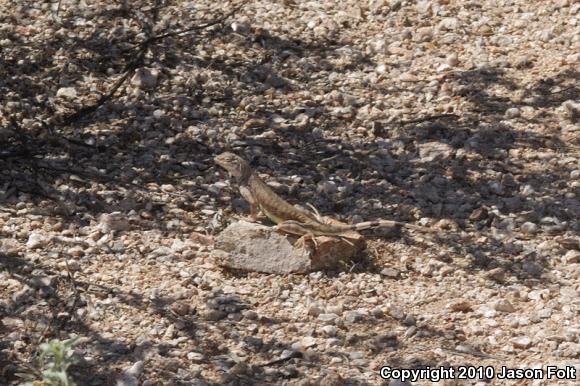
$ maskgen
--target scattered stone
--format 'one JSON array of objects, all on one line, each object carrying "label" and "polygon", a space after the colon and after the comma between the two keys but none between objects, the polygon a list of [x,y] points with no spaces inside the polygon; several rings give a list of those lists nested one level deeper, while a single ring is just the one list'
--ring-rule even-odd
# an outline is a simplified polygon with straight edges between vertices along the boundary
[{"label": "scattered stone", "polygon": [[48,241],[48,237],[42,234],[38,233],[31,233],[25,246],[29,249],[36,249],[45,246],[45,245]]},{"label": "scattered stone", "polygon": [[568,264],[571,264],[580,263],[580,251],[576,250],[569,250],[564,254],[563,259],[563,261]]},{"label": "scattered stone", "polygon": [[325,311],[316,305],[311,305],[308,309],[307,314],[316,317],[323,313]]},{"label": "scattered stone", "polygon": [[463,300],[457,300],[459,301],[455,301],[448,305],[448,306],[452,311],[457,312],[473,312],[473,308],[469,301]]},{"label": "scattered stone", "polygon": [[442,20],[439,24],[439,29],[448,30],[456,30],[460,24],[458,19],[454,17],[447,17]]},{"label": "scattered stone", "polygon": [[526,222],[522,224],[520,228],[523,233],[528,234],[535,234],[537,231],[538,230],[538,226],[535,224],[531,222]]},{"label": "scattered stone", "polygon": [[205,356],[202,354],[198,352],[193,352],[193,351],[187,353],[187,359],[191,361],[198,362],[205,360]]},{"label": "scattered stone", "polygon": [[411,73],[404,73],[399,76],[400,81],[405,82],[415,82],[418,80],[417,76]]},{"label": "scattered stone", "polygon": [[141,89],[148,90],[155,88],[157,84],[158,78],[158,72],[145,68],[138,68],[135,72],[130,81],[132,85],[136,87]]},{"label": "scattered stone", "polygon": [[116,383],[117,386],[138,386],[140,382],[139,383],[139,379],[143,372],[144,365],[143,361],[137,361],[130,367],[125,369],[119,377],[117,378]]},{"label": "scattered stone", "polygon": [[355,311],[348,311],[345,313],[344,320],[348,323],[355,323],[363,320],[366,315],[367,314],[357,310],[353,310]]},{"label": "scattered stone", "polygon": [[313,346],[317,344],[317,342],[316,338],[310,337],[304,337],[300,342],[301,347],[304,348],[308,348]]},{"label": "scattered stone", "polygon": [[170,306],[170,309],[176,314],[180,316],[184,316],[189,314],[191,312],[191,308],[189,304],[187,302],[181,301],[177,301]]},{"label": "scattered stone", "polygon": [[450,67],[454,67],[458,65],[459,63],[458,57],[456,53],[450,53],[446,58],[446,62]]},{"label": "scattered stone", "polygon": [[520,109],[519,109],[515,107],[511,107],[513,108],[508,108],[505,112],[505,117],[509,119],[520,117],[521,114]]},{"label": "scattered stone", "polygon": [[84,256],[85,254],[85,250],[80,246],[75,246],[68,249],[67,252],[70,256],[78,258]]},{"label": "scattered stone", "polygon": [[493,305],[494,309],[498,311],[507,313],[511,313],[515,311],[515,309],[511,303],[505,299],[503,299],[496,301]]},{"label": "scattered stone", "polygon": [[228,316],[227,312],[221,310],[217,310],[213,309],[214,310],[209,310],[205,315],[205,320],[210,321],[218,321],[224,319]]},{"label": "scattered stone", "polygon": [[381,275],[394,279],[396,279],[398,278],[400,274],[399,270],[398,270],[394,268],[384,268],[381,272],[380,271]]},{"label": "scattered stone", "polygon": [[415,39],[420,42],[427,42],[431,40],[433,36],[433,31],[432,27],[421,27],[417,29],[415,34],[414,35]]},{"label": "scattered stone", "polygon": [[60,98],[70,99],[72,100],[77,98],[77,92],[75,88],[71,87],[64,87],[57,90],[56,96]]},{"label": "scattered stone", "polygon": [[451,155],[453,148],[446,143],[438,142],[427,142],[419,145],[419,154],[421,162],[432,162],[436,160],[441,160],[448,159]]},{"label": "scattered stone", "polygon": [[120,212],[114,212],[106,214],[102,214],[99,219],[99,228],[103,233],[107,233],[113,231],[124,231],[129,229],[129,222],[126,215]]},{"label": "scattered stone", "polygon": [[524,261],[522,265],[523,270],[532,276],[539,277],[542,273],[543,269],[540,265],[535,262],[531,261]]},{"label": "scattered stone", "polygon": [[491,270],[487,272],[486,276],[496,281],[501,283],[505,282],[506,278],[506,273],[504,269],[500,267]]},{"label": "scattered stone", "polygon": [[320,193],[327,195],[331,195],[335,194],[339,190],[338,189],[335,182],[333,181],[323,181],[325,182],[320,182],[317,187],[317,191]]},{"label": "scattered stone", "polygon": [[489,214],[487,209],[483,207],[477,209],[472,212],[469,218],[472,221],[479,221],[483,220],[487,218]]},{"label": "scattered stone", "polygon": [[521,337],[517,337],[510,340],[514,347],[520,349],[526,349],[532,346],[532,342],[531,339],[525,336],[519,336]]},{"label": "scattered stone", "polygon": [[231,27],[234,32],[242,34],[246,34],[250,32],[251,26],[248,18],[241,18],[231,23]]},{"label": "scattered stone", "polygon": [[330,325],[326,325],[322,327],[321,328],[321,329],[327,336],[332,337],[336,336],[338,331],[336,326]]}]

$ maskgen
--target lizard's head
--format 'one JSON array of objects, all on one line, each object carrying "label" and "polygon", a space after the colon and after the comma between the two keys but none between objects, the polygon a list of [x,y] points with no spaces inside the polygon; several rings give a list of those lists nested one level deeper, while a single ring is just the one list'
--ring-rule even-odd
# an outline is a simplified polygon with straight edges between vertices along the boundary
[{"label": "lizard's head", "polygon": [[214,159],[217,164],[228,171],[231,176],[239,179],[247,175],[250,171],[249,165],[247,161],[235,154],[230,152],[225,152],[215,157]]}]

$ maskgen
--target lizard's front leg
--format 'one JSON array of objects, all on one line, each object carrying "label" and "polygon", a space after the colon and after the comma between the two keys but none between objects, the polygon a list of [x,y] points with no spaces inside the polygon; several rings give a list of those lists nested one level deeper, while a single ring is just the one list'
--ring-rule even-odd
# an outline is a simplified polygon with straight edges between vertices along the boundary
[{"label": "lizard's front leg", "polygon": [[250,207],[250,214],[251,222],[256,222],[258,218],[258,204],[256,199],[250,189],[249,190],[246,186],[242,186],[239,188],[241,196],[249,203]]}]

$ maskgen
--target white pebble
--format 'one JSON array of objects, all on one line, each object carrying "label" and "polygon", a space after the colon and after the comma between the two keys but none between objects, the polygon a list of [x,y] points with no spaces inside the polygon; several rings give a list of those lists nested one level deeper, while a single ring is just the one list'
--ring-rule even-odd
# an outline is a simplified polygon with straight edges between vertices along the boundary
[{"label": "white pebble", "polygon": [[520,110],[518,108],[514,107],[510,108],[508,108],[505,112],[505,117],[509,119],[515,118],[520,116],[521,114]]},{"label": "white pebble", "polygon": [[31,233],[26,244],[27,249],[36,249],[42,246],[47,241],[45,236],[39,233]]},{"label": "white pebble", "polygon": [[75,88],[71,87],[63,87],[65,88],[61,88],[57,91],[56,96],[62,98],[73,99],[77,97],[77,92]]},{"label": "white pebble", "polygon": [[536,233],[537,229],[538,229],[537,225],[531,222],[526,222],[520,227],[521,231],[527,234],[532,234]]}]

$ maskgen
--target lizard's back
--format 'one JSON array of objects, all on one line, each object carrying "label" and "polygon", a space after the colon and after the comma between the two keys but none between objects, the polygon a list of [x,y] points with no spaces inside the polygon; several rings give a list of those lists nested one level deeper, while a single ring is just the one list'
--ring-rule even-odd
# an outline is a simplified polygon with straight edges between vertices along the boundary
[{"label": "lizard's back", "polygon": [[260,209],[273,221],[278,224],[284,221],[291,220],[297,221],[301,223],[309,223],[316,221],[315,217],[304,210],[300,210],[287,202],[279,196],[261,180],[257,176],[252,175],[249,181],[249,185],[253,195],[256,197]]}]

